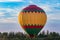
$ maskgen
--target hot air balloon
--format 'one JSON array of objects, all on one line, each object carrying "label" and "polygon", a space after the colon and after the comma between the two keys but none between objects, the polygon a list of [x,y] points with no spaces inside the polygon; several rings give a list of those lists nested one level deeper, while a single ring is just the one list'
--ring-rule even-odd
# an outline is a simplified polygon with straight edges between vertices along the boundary
[{"label": "hot air balloon", "polygon": [[28,33],[30,37],[34,37],[35,35],[39,35],[38,34],[44,26],[46,22],[47,18],[46,14],[43,9],[35,5],[29,5],[29,6],[25,8],[19,13],[18,20],[22,28]]}]

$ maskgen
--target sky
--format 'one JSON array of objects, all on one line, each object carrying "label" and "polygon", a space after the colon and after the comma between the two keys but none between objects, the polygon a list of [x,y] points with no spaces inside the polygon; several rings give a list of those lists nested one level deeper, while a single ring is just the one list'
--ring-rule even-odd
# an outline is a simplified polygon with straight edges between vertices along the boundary
[{"label": "sky", "polygon": [[29,5],[33,5],[31,4],[39,6],[41,8],[46,12],[47,16],[47,21],[44,27],[41,31],[45,31],[49,30],[51,32],[55,31],[53,32],[59,32],[60,34],[60,0],[0,0],[0,32],[24,32],[24,30],[23,30],[18,22],[18,15],[21,11],[22,9]]}]

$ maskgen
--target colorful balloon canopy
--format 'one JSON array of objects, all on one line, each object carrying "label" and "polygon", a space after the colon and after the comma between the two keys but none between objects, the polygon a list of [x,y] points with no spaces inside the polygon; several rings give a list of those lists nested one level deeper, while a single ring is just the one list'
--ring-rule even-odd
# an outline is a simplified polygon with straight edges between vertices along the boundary
[{"label": "colorful balloon canopy", "polygon": [[46,14],[45,14],[44,10],[35,5],[29,5],[29,6],[25,8],[19,13],[18,20],[21,25],[22,28],[28,33],[30,37],[34,37],[34,35],[37,35],[41,30],[44,26],[46,22],[47,18]]}]

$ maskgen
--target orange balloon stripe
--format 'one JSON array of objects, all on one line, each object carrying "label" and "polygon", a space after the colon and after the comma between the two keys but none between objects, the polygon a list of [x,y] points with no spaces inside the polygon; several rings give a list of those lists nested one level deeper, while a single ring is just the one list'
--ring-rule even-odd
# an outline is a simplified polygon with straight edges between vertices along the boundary
[{"label": "orange balloon stripe", "polygon": [[[30,25],[33,24],[33,25],[35,24],[38,25],[39,24],[39,25],[45,25],[46,21],[47,18],[46,18],[46,14],[43,12],[41,13],[41,12],[39,13],[39,12],[37,12],[35,13],[35,12],[32,13],[32,12],[26,12],[26,13],[25,12],[21,12],[21,15],[22,17],[21,16],[19,20],[20,20],[20,22],[23,22],[21,23],[22,25],[27,25],[30,24]],[[22,20],[22,21],[21,21]]]}]

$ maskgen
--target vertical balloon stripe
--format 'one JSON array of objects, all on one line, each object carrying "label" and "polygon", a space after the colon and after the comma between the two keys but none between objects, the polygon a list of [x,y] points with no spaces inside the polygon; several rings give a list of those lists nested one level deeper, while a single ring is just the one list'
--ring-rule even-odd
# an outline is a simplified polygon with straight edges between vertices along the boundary
[{"label": "vertical balloon stripe", "polygon": [[22,26],[23,24],[22,16],[23,18],[22,14],[23,16],[22,11],[18,18],[19,24],[20,22]]},{"label": "vertical balloon stripe", "polygon": [[31,20],[30,22],[31,19],[30,16],[31,16],[29,11],[28,16],[28,24],[31,24]]},{"label": "vertical balloon stripe", "polygon": [[34,11],[34,23],[35,25],[37,20],[36,19],[36,13]]},{"label": "vertical balloon stripe", "polygon": [[26,19],[25,17],[26,21],[27,26],[28,24],[28,14],[27,16],[28,12],[26,12]]},{"label": "vertical balloon stripe", "polygon": [[[24,15],[26,15],[24,11],[24,14],[22,11],[22,21],[24,26],[26,21],[25,19],[27,17]],[[24,17],[25,17],[25,18],[24,19]]]},{"label": "vertical balloon stripe", "polygon": [[37,15],[37,24],[40,25],[41,25],[40,22],[39,18],[40,19],[39,15],[40,17],[40,13],[38,11],[36,15]]},{"label": "vertical balloon stripe", "polygon": [[[32,13],[31,12],[29,12],[29,15],[30,15],[30,25],[32,23],[32,19],[33,17],[32,17]],[[32,18],[31,17],[32,17]]]},{"label": "vertical balloon stripe", "polygon": [[30,22],[29,19],[30,21],[29,16],[29,14],[28,11],[26,17],[27,15],[27,26]]},{"label": "vertical balloon stripe", "polygon": [[30,18],[30,25],[32,21],[32,17],[31,19],[32,15],[32,14],[33,13],[29,12],[30,16],[29,14]]},{"label": "vertical balloon stripe", "polygon": [[46,17],[45,13],[42,12],[42,13],[41,17],[42,15],[41,19],[42,17],[42,22],[40,23],[45,24],[46,22]]},{"label": "vertical balloon stripe", "polygon": [[35,22],[35,17],[34,19],[35,16],[33,11],[32,15],[33,14],[32,16],[33,18],[32,17],[33,21],[32,19],[33,23],[32,22],[33,26]]}]

